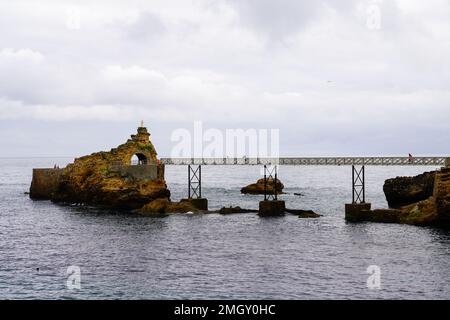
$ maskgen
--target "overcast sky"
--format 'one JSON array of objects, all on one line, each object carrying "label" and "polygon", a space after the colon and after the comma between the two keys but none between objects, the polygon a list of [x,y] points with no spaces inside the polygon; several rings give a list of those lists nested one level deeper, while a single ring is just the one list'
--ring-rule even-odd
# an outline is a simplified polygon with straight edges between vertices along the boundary
[{"label": "overcast sky", "polygon": [[174,144],[170,140],[171,132],[178,128],[192,129],[194,120],[202,120],[204,128],[255,128],[280,129],[280,153],[284,155],[394,155],[421,154],[450,155],[450,2],[446,0],[341,0],[302,1],[298,0],[253,0],[45,1],[0,1],[0,157],[25,156],[76,156],[110,148],[124,142],[143,119],[160,155],[169,155]]}]

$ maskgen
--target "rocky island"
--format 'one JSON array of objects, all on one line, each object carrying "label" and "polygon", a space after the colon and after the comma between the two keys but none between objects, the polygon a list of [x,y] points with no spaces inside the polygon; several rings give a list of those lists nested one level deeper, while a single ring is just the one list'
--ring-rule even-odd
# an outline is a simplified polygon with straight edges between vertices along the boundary
[{"label": "rocky island", "polygon": [[[30,192],[30,198],[35,199],[49,200],[60,203],[94,205],[109,208],[133,209],[151,213],[162,213],[194,211],[198,210],[187,201],[179,202],[172,202],[164,177],[164,165],[159,163],[156,151],[150,139],[150,135],[145,127],[139,127],[134,135],[125,143],[107,152],[99,152],[78,158],[72,163],[61,169],[56,168],[48,169],[34,169]],[[138,160],[137,165],[132,165],[131,160],[134,155]]]},{"label": "rocky island", "polygon": [[271,195],[275,194],[275,190],[277,194],[282,194],[283,192],[284,186],[282,182],[278,179],[274,179],[271,177],[267,179],[267,182],[266,187],[263,177],[262,179],[258,179],[256,183],[250,184],[242,188],[241,191],[242,194],[261,195],[262,195],[266,192]]}]

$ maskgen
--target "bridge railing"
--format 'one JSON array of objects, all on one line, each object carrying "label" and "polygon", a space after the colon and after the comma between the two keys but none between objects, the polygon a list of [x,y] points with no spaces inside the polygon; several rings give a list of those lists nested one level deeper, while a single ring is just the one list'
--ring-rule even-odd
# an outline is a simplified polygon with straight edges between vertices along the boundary
[{"label": "bridge railing", "polygon": [[161,163],[168,165],[287,165],[306,166],[310,165],[319,166],[323,165],[334,166],[360,165],[375,166],[445,166],[447,157],[360,157],[291,157],[269,158],[244,158],[161,158]]},{"label": "bridge railing", "polygon": [[275,164],[279,164],[280,158],[160,158],[161,163],[168,165],[254,165]]}]

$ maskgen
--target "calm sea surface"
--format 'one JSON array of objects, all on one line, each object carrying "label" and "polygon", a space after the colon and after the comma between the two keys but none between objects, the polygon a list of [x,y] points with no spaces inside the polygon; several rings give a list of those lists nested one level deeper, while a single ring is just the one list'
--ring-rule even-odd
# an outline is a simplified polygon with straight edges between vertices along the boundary
[{"label": "calm sea surface", "polygon": [[[426,299],[450,299],[450,231],[412,226],[368,223],[354,224],[344,222],[344,203],[351,199],[351,167],[280,167],[279,175],[289,193],[282,196],[289,208],[314,210],[324,216],[318,219],[302,219],[289,215],[279,218],[260,218],[254,214],[238,214],[229,216],[178,214],[162,218],[155,218],[104,210],[56,205],[46,201],[32,201],[24,192],[28,191],[33,167],[53,167],[55,160],[62,166],[73,159],[0,159],[0,298],[5,299],[215,299]],[[202,168],[203,195],[208,198],[211,209],[237,204],[244,208],[257,208],[260,196],[240,195],[241,186],[254,182],[261,175],[258,167],[235,167],[207,166]],[[387,206],[382,190],[383,180],[400,175],[413,175],[437,168],[409,167],[366,167],[367,197],[374,207],[383,208]],[[187,195],[187,167],[166,167],[166,178],[174,201]],[[367,268],[376,264],[381,270],[381,290],[370,290],[367,286]],[[66,285],[68,266],[79,266],[81,271],[81,289],[69,290]]]}]

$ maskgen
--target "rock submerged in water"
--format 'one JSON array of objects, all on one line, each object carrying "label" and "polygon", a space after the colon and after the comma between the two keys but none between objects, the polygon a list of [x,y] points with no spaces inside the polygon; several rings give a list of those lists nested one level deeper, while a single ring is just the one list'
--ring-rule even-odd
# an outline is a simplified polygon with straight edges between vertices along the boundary
[{"label": "rock submerged in water", "polygon": [[234,207],[230,206],[232,207],[223,207],[217,211],[211,211],[211,213],[218,213],[224,215],[230,214],[245,213],[254,213],[258,212],[258,210],[250,209],[244,209],[239,206]]},{"label": "rock submerged in water", "polygon": [[301,210],[289,209],[285,209],[285,212],[288,213],[296,215],[300,218],[317,218],[322,216],[311,210]]},{"label": "rock submerged in water", "polygon": [[[215,211],[210,211],[207,213],[217,213],[225,215],[229,214],[248,213],[258,213],[259,211],[260,210],[252,209],[244,209],[238,206],[234,207],[223,207],[219,210]],[[303,210],[289,209],[285,208],[283,212],[295,215],[296,215],[300,218],[317,218],[322,216],[318,214],[311,210]]]},{"label": "rock submerged in water", "polygon": [[398,209],[380,209],[372,210],[369,209],[365,210],[357,210],[351,213],[346,212],[346,220],[353,222],[364,222],[362,221],[385,223],[401,223],[401,217],[403,216],[403,212]]},{"label": "rock submerged in water", "polygon": [[137,212],[144,215],[163,215],[175,213],[186,213],[190,212],[194,213],[201,212],[188,201],[173,202],[166,198],[162,198],[158,199],[152,201],[145,205],[140,209]]},{"label": "rock submerged in water", "polygon": [[[263,195],[265,193],[265,189],[264,178],[257,180],[257,182],[242,188],[241,191],[242,194]],[[281,194],[284,187],[283,183],[278,179],[276,179],[276,183],[275,184],[275,179],[269,178],[267,182],[267,194],[275,194],[275,189],[277,193],[277,194]]]}]

